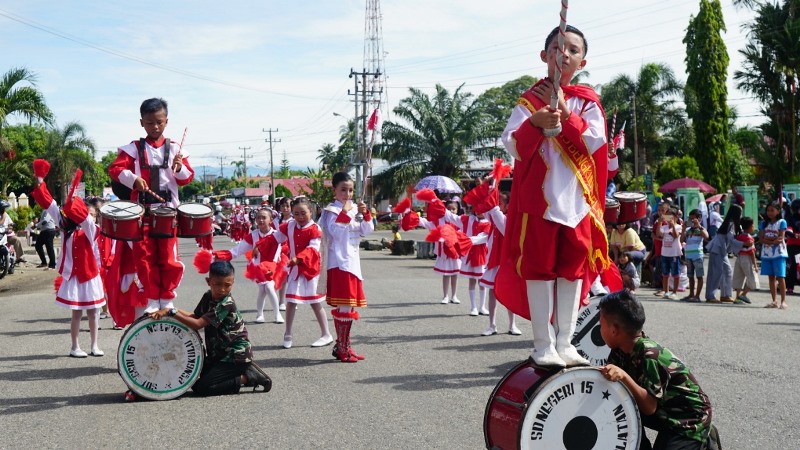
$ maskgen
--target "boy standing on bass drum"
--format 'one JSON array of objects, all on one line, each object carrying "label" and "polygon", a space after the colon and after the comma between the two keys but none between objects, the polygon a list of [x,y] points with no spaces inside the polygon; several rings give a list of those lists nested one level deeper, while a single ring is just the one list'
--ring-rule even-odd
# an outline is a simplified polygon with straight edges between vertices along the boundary
[{"label": "boy standing on bass drum", "polygon": [[[132,189],[128,200],[143,204],[147,215],[150,207],[165,206],[175,209],[179,206],[178,187],[192,182],[194,173],[179,144],[164,137],[163,133],[168,123],[168,106],[164,99],[152,98],[144,101],[140,107],[140,123],[148,136],[119,148],[116,160],[110,165],[108,172],[113,181]],[[143,284],[147,303],[134,305],[137,309],[137,317],[143,312],[153,312],[162,308],[172,308],[176,289],[180,283],[184,272],[184,265],[178,258],[178,242],[174,232],[171,237],[155,238],[148,236],[149,224],[145,220],[144,239],[134,243],[132,258],[136,261],[136,271],[139,279]],[[128,250],[128,245],[121,245],[121,250]],[[117,254],[117,258],[132,257]]]},{"label": "boy standing on bass drum", "polygon": [[692,450],[719,449],[719,437],[712,423],[712,409],[709,398],[699,386],[695,377],[682,361],[671,352],[646,336],[642,330],[645,320],[645,312],[637,298],[626,289],[606,296],[599,303],[601,336],[611,350],[607,365],[599,369],[608,381],[621,381],[632,394],[642,415],[642,425],[659,432],[652,447],[644,432],[640,433],[642,437],[641,449],[681,449]]},{"label": "boy standing on bass drum", "polygon": [[[589,87],[569,84],[574,74],[586,65],[587,42],[582,32],[568,25],[565,32],[563,54],[557,57],[561,51],[556,38],[560,28],[554,29],[547,37],[540,58],[548,66],[548,76],[523,93],[512,113],[502,137],[506,149],[515,160],[514,171],[502,257],[496,281],[496,296],[507,308],[517,314],[531,319],[534,343],[533,362],[540,366],[559,367],[590,364],[571,343],[581,299],[586,297],[592,281],[604,270],[612,270],[608,254],[608,242],[603,219],[608,162],[605,116],[597,94]],[[557,108],[551,109],[549,103],[556,89]],[[560,86],[553,86],[557,69],[561,74]]]}]

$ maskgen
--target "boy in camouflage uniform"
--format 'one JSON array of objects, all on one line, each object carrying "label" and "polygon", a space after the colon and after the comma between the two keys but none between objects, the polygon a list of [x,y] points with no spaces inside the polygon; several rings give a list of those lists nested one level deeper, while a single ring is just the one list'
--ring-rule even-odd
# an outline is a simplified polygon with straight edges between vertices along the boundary
[{"label": "boy in camouflage uniform", "polygon": [[708,397],[699,386],[694,376],[684,364],[668,350],[646,336],[642,331],[645,315],[642,305],[634,295],[626,289],[606,296],[599,304],[601,335],[611,350],[607,365],[599,369],[609,381],[621,381],[629,389],[636,401],[642,416],[642,425],[659,432],[652,447],[643,430],[641,449],[719,449],[717,432],[712,426],[712,408]]},{"label": "boy in camouflage uniform", "polygon": [[151,318],[158,319],[164,316],[170,316],[195,330],[205,329],[205,342],[207,357],[200,377],[192,387],[193,391],[200,395],[221,395],[238,393],[241,386],[253,387],[255,391],[260,385],[265,393],[271,389],[271,380],[253,360],[253,354],[244,322],[230,292],[234,283],[234,269],[229,261],[215,261],[210,266],[209,275],[206,279],[210,289],[201,299],[193,313],[181,310],[165,308],[151,314]]}]

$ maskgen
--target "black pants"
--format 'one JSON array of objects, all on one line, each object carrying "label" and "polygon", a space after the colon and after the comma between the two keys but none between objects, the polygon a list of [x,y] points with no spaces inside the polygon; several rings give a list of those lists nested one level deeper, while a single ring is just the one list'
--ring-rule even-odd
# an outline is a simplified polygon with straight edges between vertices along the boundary
[{"label": "black pants", "polygon": [[239,392],[241,384],[241,375],[243,375],[247,366],[246,364],[238,364],[226,362],[211,362],[207,361],[199,378],[192,387],[192,390],[199,395],[204,396],[209,396],[235,394]]},{"label": "black pants", "polygon": [[[56,235],[56,230],[42,230],[36,240],[35,249],[41,261],[41,264],[46,264],[51,268],[56,268],[56,261],[54,249],[54,239]],[[46,247],[49,263],[48,265],[43,247]]]},{"label": "black pants", "polygon": [[[640,429],[640,435],[641,437],[639,449],[642,450],[720,450],[719,436],[713,424],[711,426],[705,442],[702,442],[677,434],[670,430],[664,429],[660,429],[659,424],[648,417],[642,417],[642,425]],[[652,429],[658,432],[655,442],[651,444],[645,433],[645,427]]]},{"label": "black pants", "polygon": [[785,281],[787,290],[792,289],[798,284],[797,271],[797,264],[795,261],[795,256],[800,254],[800,246],[794,245],[787,246],[788,255],[786,273]]}]

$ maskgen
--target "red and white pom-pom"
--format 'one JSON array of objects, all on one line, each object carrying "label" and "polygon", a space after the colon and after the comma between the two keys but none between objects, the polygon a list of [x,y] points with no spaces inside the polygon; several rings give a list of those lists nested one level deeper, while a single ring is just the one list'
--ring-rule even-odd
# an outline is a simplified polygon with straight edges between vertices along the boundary
[{"label": "red and white pom-pom", "polygon": [[55,278],[54,282],[54,286],[55,292],[58,292],[63,282],[63,278],[60,274],[59,276]]},{"label": "red and white pom-pom", "polygon": [[257,283],[263,283],[269,280],[265,276],[265,275],[260,266],[256,264],[252,261],[250,261],[245,268],[245,272],[244,276],[248,279]]},{"label": "red and white pom-pom", "polygon": [[508,177],[512,171],[512,166],[508,164],[504,164],[503,160],[498,157],[495,161],[494,167],[491,175],[497,183],[504,178]]},{"label": "red and white pom-pom", "polygon": [[393,208],[393,212],[401,214],[405,214],[410,211],[412,205],[411,198],[407,197],[401,201]]},{"label": "red and white pom-pom", "polygon": [[403,231],[407,231],[415,229],[420,223],[420,221],[418,213],[412,210],[403,216],[401,220],[401,227]]},{"label": "red and white pom-pom", "polygon": [[213,259],[213,254],[211,251],[204,249],[200,249],[196,254],[193,261],[193,264],[200,274],[204,274],[209,272],[211,263]]},{"label": "red and white pom-pom", "polygon": [[417,192],[415,195],[418,200],[426,202],[432,202],[439,199],[436,194],[432,189],[426,188]]},{"label": "red and white pom-pom", "polygon": [[464,195],[463,200],[466,203],[474,207],[480,203],[488,196],[490,187],[488,183],[482,183],[469,191]]},{"label": "red and white pom-pom", "polygon": [[45,178],[49,172],[51,166],[49,162],[43,159],[35,159],[33,162],[33,166],[34,176],[38,178]]}]

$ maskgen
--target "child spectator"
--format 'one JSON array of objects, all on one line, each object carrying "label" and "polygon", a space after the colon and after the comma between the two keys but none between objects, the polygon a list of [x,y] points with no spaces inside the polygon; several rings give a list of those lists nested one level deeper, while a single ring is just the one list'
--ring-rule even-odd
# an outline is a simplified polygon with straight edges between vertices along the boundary
[{"label": "child spectator", "polygon": [[390,240],[382,239],[382,243],[385,248],[392,250],[396,242],[402,240],[401,236],[399,232],[401,226],[394,224],[391,229],[392,233],[392,239]]},{"label": "child spectator", "polygon": [[[701,224],[701,213],[697,208],[689,212],[689,223],[681,236],[681,240],[685,245],[684,251],[687,268],[687,275],[689,279],[689,295],[680,300],[691,302],[700,302],[700,293],[703,287],[704,268],[703,265],[704,259],[703,248],[705,240],[709,239],[709,235],[707,231]],[[696,285],[695,278],[697,279]]]},{"label": "child spectator", "polygon": [[[761,223],[759,233],[759,240],[762,244],[761,257],[761,275],[768,275],[770,290],[772,302],[765,306],[769,308],[787,309],[785,277],[788,253],[785,241],[786,221],[780,217],[781,210],[778,201],[769,203],[766,210],[767,219]],[[781,301],[779,306],[777,302],[777,293],[779,289]]]},{"label": "child spectator", "polygon": [[621,381],[632,394],[642,415],[642,426],[658,431],[657,437],[652,447],[644,432],[640,433],[642,441],[640,449],[694,449],[719,448],[709,443],[719,444],[717,433],[712,424],[712,407],[708,397],[698,384],[696,379],[687,366],[669,350],[646,336],[642,330],[645,320],[645,312],[639,300],[627,290],[608,295],[599,302],[601,337],[612,350],[608,358],[608,364],[600,369],[605,378],[611,381]]},{"label": "child spectator", "polygon": [[633,292],[640,287],[640,277],[638,271],[634,265],[629,252],[625,252],[620,254],[617,260],[617,263],[621,274],[624,287]]},{"label": "child spectator", "polygon": [[222,260],[211,263],[209,273],[206,281],[210,289],[203,296],[193,312],[169,308],[163,308],[149,315],[156,321],[167,315],[195,330],[204,329],[205,338],[206,358],[201,375],[192,387],[193,392],[204,396],[234,394],[239,392],[242,386],[253,387],[254,392],[259,386],[263,388],[262,392],[271,391],[272,381],[253,360],[252,347],[240,312],[231,294],[234,281],[234,269],[229,261]]},{"label": "child spectator", "polygon": [[734,303],[740,304],[745,303],[750,304],[751,302],[747,295],[747,293],[758,288],[757,276],[757,262],[755,252],[754,238],[751,236],[755,229],[754,220],[750,217],[742,217],[741,222],[742,231],[735,238],[744,244],[737,256],[737,260],[734,266],[732,283],[733,287],[736,291],[736,299]]},{"label": "child spectator", "polygon": [[[678,222],[677,211],[673,208],[668,215],[664,216],[664,219],[658,229],[658,235],[662,241],[661,257],[662,279],[662,288],[664,299],[670,299],[676,297],[679,284],[680,272],[680,258],[682,254],[682,249],[679,238],[681,234],[681,226]],[[674,278],[674,284],[670,293],[670,277]]]}]

